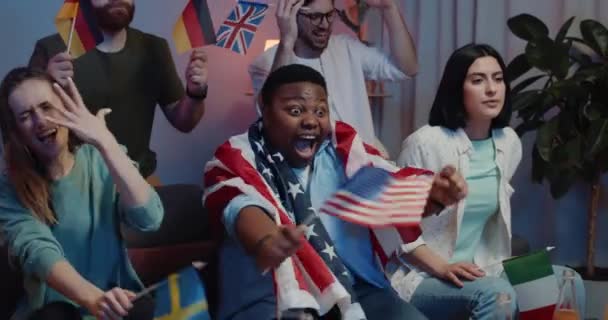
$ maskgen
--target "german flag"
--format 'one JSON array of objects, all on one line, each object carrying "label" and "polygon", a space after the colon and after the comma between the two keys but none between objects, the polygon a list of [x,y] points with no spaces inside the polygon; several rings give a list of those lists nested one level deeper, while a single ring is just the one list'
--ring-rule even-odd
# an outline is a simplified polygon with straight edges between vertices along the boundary
[{"label": "german flag", "polygon": [[174,27],[173,36],[177,51],[180,53],[187,51],[194,48],[217,43],[214,30],[210,14],[206,0],[189,0],[186,6]]},{"label": "german flag", "polygon": [[103,36],[95,21],[90,0],[65,0],[63,5],[55,18],[55,23],[58,31],[67,46],[69,44],[70,32],[72,32],[72,24],[75,23],[73,31],[71,46],[69,49],[71,55],[76,58],[96,47],[96,45],[103,41]]}]

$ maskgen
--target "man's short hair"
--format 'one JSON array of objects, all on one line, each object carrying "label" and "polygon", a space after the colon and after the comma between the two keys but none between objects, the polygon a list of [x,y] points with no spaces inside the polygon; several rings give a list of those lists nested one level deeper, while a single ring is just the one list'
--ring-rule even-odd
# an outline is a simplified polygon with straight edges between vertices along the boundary
[{"label": "man's short hair", "polygon": [[273,97],[278,89],[282,86],[287,84],[303,82],[307,82],[319,85],[327,92],[327,86],[324,78],[319,72],[312,68],[301,64],[290,64],[279,68],[270,73],[265,82],[261,90],[262,107],[270,105]]}]

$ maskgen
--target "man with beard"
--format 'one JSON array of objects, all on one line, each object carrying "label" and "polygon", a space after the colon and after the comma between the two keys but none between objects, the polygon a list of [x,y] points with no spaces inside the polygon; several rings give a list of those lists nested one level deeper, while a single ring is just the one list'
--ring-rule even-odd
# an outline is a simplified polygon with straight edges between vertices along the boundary
[{"label": "man with beard", "polygon": [[367,143],[378,144],[374,131],[372,117],[365,84],[365,79],[378,80],[402,80],[417,73],[417,59],[414,45],[395,0],[365,0],[369,6],[382,10],[390,41],[391,54],[390,58],[375,48],[368,47],[353,37],[342,35],[332,35],[332,24],[338,14],[334,4],[335,0],[279,0],[276,11],[276,18],[280,33],[280,44],[267,51],[253,62],[249,70],[253,82],[254,92],[258,93],[268,74],[280,66],[295,63],[307,65],[324,75],[328,88],[332,95],[329,99],[333,120],[339,120],[348,123],[355,128]]},{"label": "man with beard", "polygon": [[185,73],[187,83],[185,91],[176,71],[167,42],[161,38],[129,27],[134,15],[134,0],[80,0],[90,2],[98,25],[103,35],[103,40],[98,46],[75,60],[67,53],[65,44],[58,34],[38,40],[30,61],[30,66],[45,69],[60,85],[65,85],[69,77],[73,78],[84,99],[85,105],[94,113],[103,108],[109,107],[113,112],[106,117],[107,125],[119,142],[127,147],[130,157],[139,163],[141,173],[146,177],[153,173],[156,167],[156,154],[149,149],[149,145],[156,104],[160,105],[165,115],[173,127],[182,132],[190,132],[198,123],[204,112],[204,102],[207,92],[207,56],[200,48],[192,51]]}]

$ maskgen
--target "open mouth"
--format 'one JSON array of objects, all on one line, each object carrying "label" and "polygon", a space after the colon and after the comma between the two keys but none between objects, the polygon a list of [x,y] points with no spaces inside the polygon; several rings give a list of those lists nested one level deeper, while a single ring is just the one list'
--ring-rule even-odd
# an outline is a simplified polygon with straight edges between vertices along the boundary
[{"label": "open mouth", "polygon": [[43,143],[46,144],[50,144],[54,142],[57,134],[57,128],[52,128],[54,129],[49,129],[44,131],[37,135],[38,140]]},{"label": "open mouth", "polygon": [[299,156],[304,159],[311,159],[315,154],[318,143],[318,137],[315,135],[301,135],[296,139],[294,143],[294,147]]},{"label": "open mouth", "polygon": [[323,41],[327,39],[329,35],[329,31],[325,30],[326,31],[313,31],[312,33],[314,37],[318,40],[323,40]]}]

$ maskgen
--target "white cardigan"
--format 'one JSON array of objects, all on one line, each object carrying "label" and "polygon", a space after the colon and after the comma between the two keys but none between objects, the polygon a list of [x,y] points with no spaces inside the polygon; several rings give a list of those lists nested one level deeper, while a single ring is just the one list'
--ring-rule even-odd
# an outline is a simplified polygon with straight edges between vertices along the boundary
[{"label": "white cardigan", "polygon": [[[502,129],[493,129],[492,134],[496,151],[496,164],[500,173],[499,192],[499,212],[490,218],[485,226],[480,243],[474,258],[474,263],[481,267],[497,264],[496,267],[484,270],[490,275],[499,275],[502,271],[501,261],[511,255],[511,217],[510,198],[514,190],[509,183],[522,157],[522,150],[521,141],[513,129],[506,127]],[[425,168],[437,172],[447,165],[454,165],[464,177],[468,173],[470,156],[473,150],[472,143],[462,128],[455,131],[443,127],[426,125],[415,132],[404,141],[398,161],[399,166],[409,166]],[[466,198],[457,204],[446,208],[439,215],[427,217],[422,220],[422,236],[414,243],[410,244],[405,248],[408,252],[419,245],[426,244],[436,253],[448,261],[452,257],[460,229],[466,202]],[[416,288],[427,274],[413,267],[401,267],[389,277],[393,286],[406,301],[410,300]]]}]

